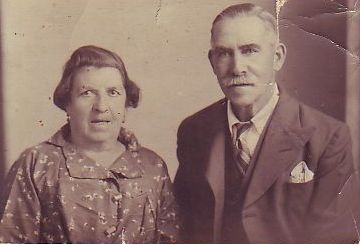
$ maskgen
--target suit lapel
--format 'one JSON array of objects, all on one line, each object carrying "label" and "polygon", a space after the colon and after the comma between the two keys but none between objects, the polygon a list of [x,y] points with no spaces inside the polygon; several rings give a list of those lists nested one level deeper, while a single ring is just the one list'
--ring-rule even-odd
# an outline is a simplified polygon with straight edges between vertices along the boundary
[{"label": "suit lapel", "polygon": [[225,123],[227,119],[226,112],[226,100],[221,100],[213,108],[210,114],[207,118],[206,125],[203,126],[207,127],[204,133],[200,136],[204,138],[204,143],[201,151],[204,152],[203,159],[205,163],[205,176],[215,196],[220,193],[223,189],[223,185],[224,171],[225,149]]},{"label": "suit lapel", "polygon": [[222,131],[218,131],[214,136],[213,142],[210,146],[209,151],[209,155],[208,166],[206,170],[206,177],[213,192],[215,196],[223,195],[224,184],[223,180],[224,176],[225,148],[225,135]]},{"label": "suit lapel", "polygon": [[208,154],[207,164],[205,170],[205,175],[214,197],[215,202],[214,217],[214,243],[217,243],[219,237],[221,233],[221,221],[223,209],[224,201],[224,189],[225,185],[224,181],[225,169],[225,142],[227,117],[226,114],[226,100],[222,100],[213,112],[212,116],[210,116],[212,121],[209,121],[209,124],[211,124],[211,128],[207,132],[206,137],[208,137],[209,141],[205,146],[205,150]]},{"label": "suit lapel", "polygon": [[294,164],[303,150],[304,146],[311,136],[313,132],[313,128],[305,128],[301,127],[301,121],[299,108],[299,104],[294,100],[282,93],[277,106],[274,111],[264,137],[256,162],[252,175],[249,181],[249,186],[245,198],[244,206],[245,208],[261,197],[273,184],[282,173]]}]

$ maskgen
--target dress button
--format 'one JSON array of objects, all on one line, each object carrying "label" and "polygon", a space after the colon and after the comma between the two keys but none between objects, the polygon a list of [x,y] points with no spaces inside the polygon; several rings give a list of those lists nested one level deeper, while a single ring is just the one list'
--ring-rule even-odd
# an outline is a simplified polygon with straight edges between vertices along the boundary
[{"label": "dress button", "polygon": [[122,195],[120,194],[118,195],[116,195],[112,197],[113,202],[116,202],[122,199]]},{"label": "dress button", "polygon": [[113,226],[108,229],[104,231],[105,235],[109,237],[114,235],[117,229],[117,227],[115,226]]}]

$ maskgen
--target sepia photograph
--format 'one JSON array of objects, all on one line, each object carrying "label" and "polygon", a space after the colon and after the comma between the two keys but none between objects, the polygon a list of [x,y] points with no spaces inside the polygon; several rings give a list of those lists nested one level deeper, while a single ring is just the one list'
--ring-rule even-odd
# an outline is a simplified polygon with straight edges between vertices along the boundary
[{"label": "sepia photograph", "polygon": [[64,242],[75,243],[168,244],[172,243],[207,244],[347,244],[360,243],[360,65],[360,0],[139,0],[135,1],[117,0],[41,0],[37,1],[1,0],[0,8],[0,243],[45,243]]}]

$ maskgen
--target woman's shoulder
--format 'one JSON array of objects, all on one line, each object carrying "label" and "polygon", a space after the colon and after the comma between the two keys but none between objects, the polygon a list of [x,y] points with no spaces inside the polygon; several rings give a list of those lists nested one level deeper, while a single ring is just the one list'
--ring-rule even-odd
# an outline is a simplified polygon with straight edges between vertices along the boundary
[{"label": "woman's shoulder", "polygon": [[30,147],[24,150],[20,155],[20,156],[17,161],[28,161],[37,162],[41,164],[44,164],[49,161],[59,160],[59,158],[62,158],[62,149],[65,145],[65,140],[63,134],[64,127],[63,127],[54,134],[48,139],[36,145]]},{"label": "woman's shoulder", "polygon": [[168,174],[167,166],[165,162],[162,157],[152,150],[146,147],[140,146],[139,147],[137,151],[139,160],[141,164],[146,170],[150,170],[162,174]]},{"label": "woman's shoulder", "polygon": [[143,159],[147,163],[153,166],[162,167],[165,165],[164,161],[161,156],[154,151],[148,148],[140,145],[137,151],[139,155],[139,157]]},{"label": "woman's shoulder", "polygon": [[129,152],[133,153],[138,156],[138,161],[141,161],[142,164],[147,166],[151,166],[161,168],[166,167],[166,166],[163,160],[157,153],[150,149],[141,145],[138,140],[134,133],[132,131],[122,127],[119,135],[119,139],[126,147]]},{"label": "woman's shoulder", "polygon": [[25,177],[30,176],[34,179],[35,183],[45,177],[49,179],[53,178],[55,180],[57,176],[62,158],[61,148],[51,144],[47,140],[37,145],[32,146],[24,150],[17,159],[12,166],[9,172],[9,175],[13,174]]},{"label": "woman's shoulder", "polygon": [[37,162],[40,164],[44,164],[47,162],[57,160],[61,157],[61,148],[57,146],[52,144],[48,141],[44,141],[44,142],[38,144],[34,146],[32,146],[24,150],[20,155],[17,161],[28,161]]}]

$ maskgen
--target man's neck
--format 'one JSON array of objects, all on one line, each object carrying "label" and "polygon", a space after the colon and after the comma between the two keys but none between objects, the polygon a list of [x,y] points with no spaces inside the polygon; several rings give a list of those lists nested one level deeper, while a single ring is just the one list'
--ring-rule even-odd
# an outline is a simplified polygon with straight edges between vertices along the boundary
[{"label": "man's neck", "polygon": [[274,92],[274,89],[271,89],[271,91],[263,95],[259,100],[252,104],[245,106],[240,106],[236,104],[232,103],[231,102],[231,107],[235,115],[238,119],[239,121],[243,122],[250,121],[262,108],[266,106],[266,105],[270,100]]},{"label": "man's neck", "polygon": [[252,105],[246,106],[238,106],[231,104],[232,111],[239,121],[243,122],[250,121],[251,119],[254,115],[252,108]]}]

